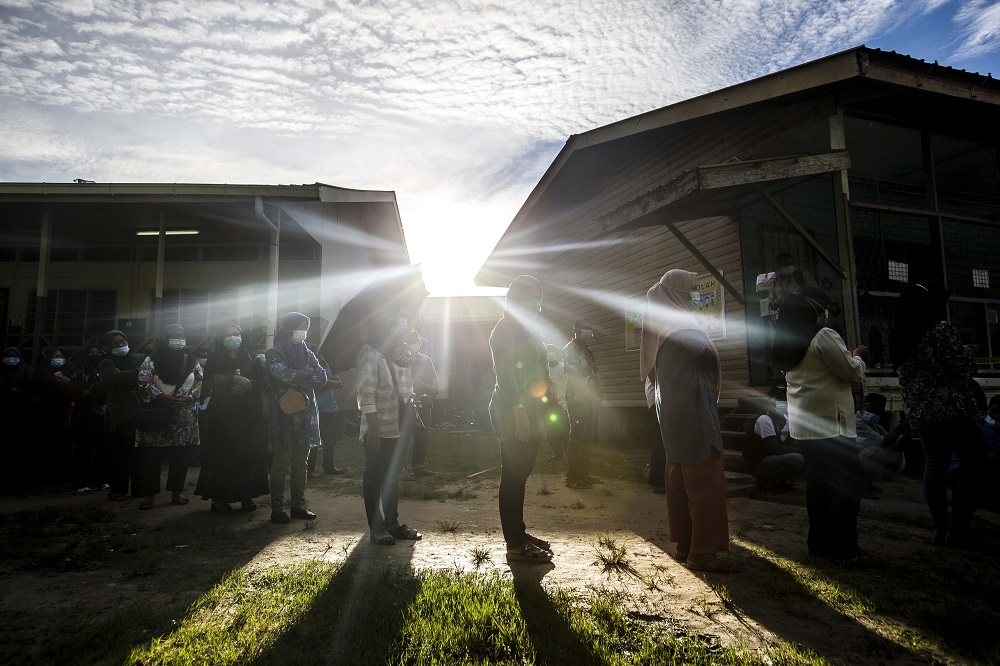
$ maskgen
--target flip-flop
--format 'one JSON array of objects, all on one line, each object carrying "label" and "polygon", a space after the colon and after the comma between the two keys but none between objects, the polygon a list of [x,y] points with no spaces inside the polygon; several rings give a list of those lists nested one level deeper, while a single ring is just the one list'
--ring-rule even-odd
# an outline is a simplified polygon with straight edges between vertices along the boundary
[{"label": "flip-flop", "polygon": [[527,562],[542,564],[551,562],[553,555],[552,553],[541,549],[530,541],[518,548],[508,548],[507,553],[507,559],[512,561]]},{"label": "flip-flop", "polygon": [[547,541],[529,534],[525,534],[529,542],[530,542],[540,549],[544,551],[552,552],[551,544]]},{"label": "flip-flop", "polygon": [[378,533],[370,533],[370,540],[377,545],[387,546],[395,544],[395,540],[391,534],[384,530]]},{"label": "flip-flop", "polygon": [[396,539],[405,540],[422,540],[422,535],[417,530],[410,528],[405,524],[401,524],[386,530],[390,535]]}]

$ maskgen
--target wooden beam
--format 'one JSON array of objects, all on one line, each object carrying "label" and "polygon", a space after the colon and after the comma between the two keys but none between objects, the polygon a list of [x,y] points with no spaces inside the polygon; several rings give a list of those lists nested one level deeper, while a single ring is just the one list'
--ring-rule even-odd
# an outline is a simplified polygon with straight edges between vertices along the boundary
[{"label": "wooden beam", "polygon": [[829,256],[824,249],[794,218],[791,214],[786,211],[774,197],[763,189],[759,189],[760,195],[778,212],[781,217],[793,227],[823,260],[840,275],[842,279],[846,279],[848,276],[847,270]]},{"label": "wooden beam", "polygon": [[722,274],[694,245],[672,222],[666,221],[661,222],[693,256],[712,274],[737,301],[740,305],[745,307],[745,298],[729,281],[724,278]]},{"label": "wooden beam", "polygon": [[605,233],[671,205],[680,200],[701,190],[712,190],[784,179],[809,176],[850,169],[850,158],[847,150],[838,150],[825,153],[699,166],[597,218],[597,222]]},{"label": "wooden beam", "polygon": [[704,165],[697,168],[699,188],[704,190],[752,184],[788,178],[808,176],[850,169],[850,158],[847,150],[837,150],[826,153],[748,161],[733,162],[717,165]]}]

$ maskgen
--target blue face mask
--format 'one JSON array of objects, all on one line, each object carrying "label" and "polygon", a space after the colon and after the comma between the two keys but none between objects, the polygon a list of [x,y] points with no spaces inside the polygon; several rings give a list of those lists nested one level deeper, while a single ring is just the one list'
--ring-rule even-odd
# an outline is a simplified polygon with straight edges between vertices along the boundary
[{"label": "blue face mask", "polygon": [[996,425],[996,421],[989,416],[987,414],[984,418],[985,425],[994,426]]},{"label": "blue face mask", "polygon": [[230,350],[234,350],[238,349],[241,345],[242,340],[240,336],[230,336],[223,339],[223,343],[224,347]]},{"label": "blue face mask", "polygon": [[13,367],[20,363],[20,358],[16,357],[5,357],[3,360],[6,365]]},{"label": "blue face mask", "polygon": [[861,416],[862,420],[869,425],[874,426],[879,424],[880,420],[879,416],[868,411],[864,411]]},{"label": "blue face mask", "polygon": [[405,318],[398,318],[396,321],[396,330],[400,332],[404,332],[408,330],[408,320]]},{"label": "blue face mask", "polygon": [[130,350],[129,346],[126,345],[121,347],[112,349],[111,351],[113,355],[118,356],[123,356],[128,354]]},{"label": "blue face mask", "polygon": [[168,339],[167,344],[168,347],[173,350],[183,350],[186,346],[186,339],[178,339]]},{"label": "blue face mask", "polygon": [[54,358],[50,360],[50,365],[54,367],[62,367],[65,363],[67,359],[59,357],[60,358]]}]

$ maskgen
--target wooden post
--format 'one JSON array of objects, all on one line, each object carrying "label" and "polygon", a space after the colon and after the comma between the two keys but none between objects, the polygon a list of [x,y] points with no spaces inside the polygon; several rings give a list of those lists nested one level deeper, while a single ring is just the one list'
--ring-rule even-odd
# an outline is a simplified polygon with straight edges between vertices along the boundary
[{"label": "wooden post", "polygon": [[164,278],[165,247],[166,217],[165,211],[161,210],[158,239],[154,302],[153,311],[153,329],[151,333],[154,339],[158,338],[163,325],[162,318],[162,309]]},{"label": "wooden post", "polygon": [[42,335],[44,327],[47,299],[47,269],[49,260],[51,241],[51,230],[52,222],[50,209],[44,208],[42,214],[42,221],[36,290],[35,317],[32,344],[32,363],[37,364],[40,356]]},{"label": "wooden post", "polygon": [[[846,269],[846,279],[841,282],[842,305],[845,321],[846,342],[849,350],[858,346],[860,339],[860,326],[857,310],[857,274],[854,251],[849,200],[849,176],[847,168],[833,172],[834,203],[837,226],[838,250],[840,262]],[[830,146],[832,150],[843,150],[847,148],[846,141],[843,110],[838,108],[837,114],[829,119]]]}]

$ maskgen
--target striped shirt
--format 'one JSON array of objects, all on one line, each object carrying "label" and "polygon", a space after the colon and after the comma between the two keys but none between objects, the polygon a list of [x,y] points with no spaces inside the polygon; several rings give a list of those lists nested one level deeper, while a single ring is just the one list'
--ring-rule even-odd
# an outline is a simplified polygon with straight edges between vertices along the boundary
[{"label": "striped shirt", "polygon": [[366,344],[361,349],[357,358],[357,392],[358,406],[363,416],[360,425],[359,437],[363,440],[368,429],[366,414],[377,413],[381,438],[396,438],[400,437],[399,426],[399,393],[396,389],[391,374],[390,366],[383,355],[371,346]]}]

